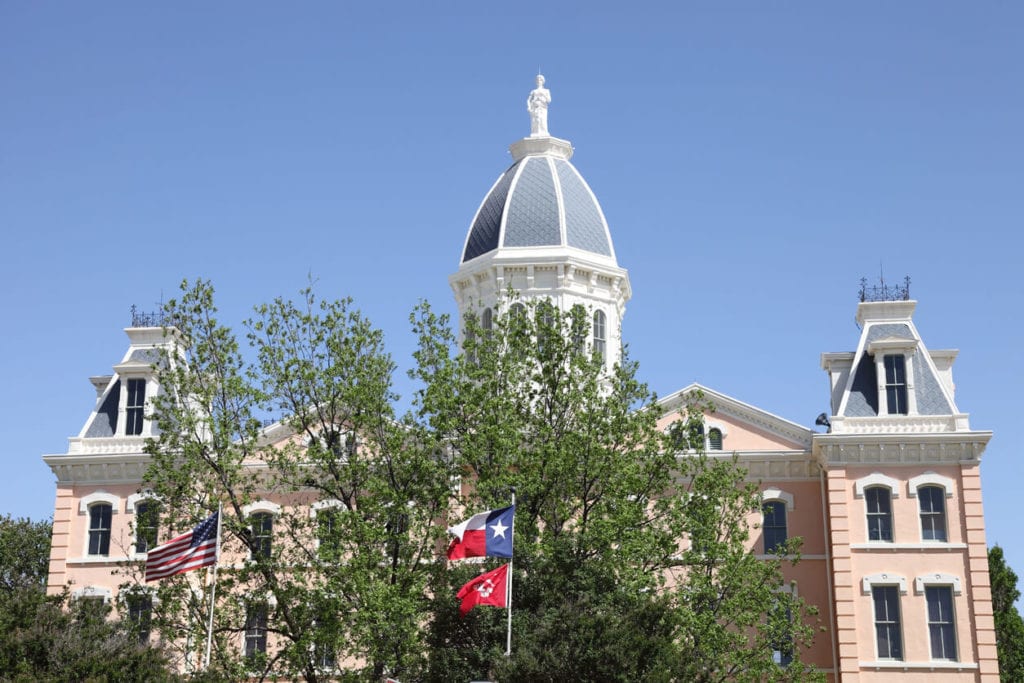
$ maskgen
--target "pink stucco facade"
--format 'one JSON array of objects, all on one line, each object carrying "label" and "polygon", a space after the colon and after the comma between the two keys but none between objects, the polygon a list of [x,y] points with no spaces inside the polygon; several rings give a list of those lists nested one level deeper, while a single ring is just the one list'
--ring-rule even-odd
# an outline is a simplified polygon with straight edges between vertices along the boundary
[{"label": "pink stucco facade", "polygon": [[[699,392],[715,406],[703,419],[712,457],[736,457],[763,492],[763,500],[784,504],[787,536],[802,538],[802,560],[785,570],[787,580],[807,602],[818,607],[816,641],[801,657],[827,674],[828,680],[848,682],[891,681],[998,681],[979,467],[990,433],[973,430],[954,402],[951,366],[955,351],[928,352],[911,320],[913,302],[862,304],[857,313],[863,330],[855,351],[822,355],[822,366],[828,374],[832,408],[825,425],[816,431],[696,384],[663,399],[662,429],[678,419],[678,409]],[[116,601],[124,569],[144,556],[136,552],[136,509],[148,496],[142,484],[146,461],[142,446],[152,427],[148,421],[137,434],[126,433],[131,399],[123,389],[133,379],[147,386],[150,398],[156,390],[150,360],[155,349],[166,341],[153,329],[129,328],[129,350],[110,376],[94,378],[97,405],[66,454],[44,456],[57,478],[49,585],[52,592],[68,587],[73,594]],[[109,544],[104,554],[90,547],[91,509],[96,505],[110,505]],[[907,379],[894,390],[886,375],[893,355],[902,355]],[[751,517],[751,552],[766,555],[759,514]],[[295,498],[266,501],[266,506],[310,506],[316,501]],[[880,601],[886,601],[887,621],[877,619]],[[897,400],[906,402],[905,412],[889,412]],[[227,554],[226,564],[244,560]],[[880,641],[880,628],[890,636]]]}]

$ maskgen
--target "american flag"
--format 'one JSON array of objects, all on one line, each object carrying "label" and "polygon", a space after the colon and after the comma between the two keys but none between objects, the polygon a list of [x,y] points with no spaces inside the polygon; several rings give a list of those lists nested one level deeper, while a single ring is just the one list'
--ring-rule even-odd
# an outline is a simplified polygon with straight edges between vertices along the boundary
[{"label": "american flag", "polygon": [[218,531],[219,511],[199,524],[191,531],[175,538],[149,551],[147,555],[145,570],[145,582],[159,580],[173,575],[216,564],[218,553]]}]

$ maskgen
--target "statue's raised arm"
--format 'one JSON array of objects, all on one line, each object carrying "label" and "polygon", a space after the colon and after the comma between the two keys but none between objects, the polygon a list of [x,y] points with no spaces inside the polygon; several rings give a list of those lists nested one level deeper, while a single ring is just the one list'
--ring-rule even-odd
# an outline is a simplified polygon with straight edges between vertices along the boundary
[{"label": "statue's raised arm", "polygon": [[549,135],[547,125],[547,116],[548,106],[551,101],[550,91],[544,87],[545,80],[543,75],[538,74],[536,80],[537,87],[531,91],[527,101],[527,109],[530,114],[531,120],[531,137],[543,137]]}]

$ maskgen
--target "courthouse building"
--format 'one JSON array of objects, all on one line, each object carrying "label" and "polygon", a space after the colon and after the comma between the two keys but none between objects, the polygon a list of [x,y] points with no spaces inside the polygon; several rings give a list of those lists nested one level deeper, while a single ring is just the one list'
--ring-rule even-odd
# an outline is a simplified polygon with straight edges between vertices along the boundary
[{"label": "courthouse building", "polygon": [[[957,351],[930,349],[912,319],[916,305],[906,287],[864,290],[855,314],[861,331],[845,351],[821,353],[819,361],[828,379],[830,413],[821,415],[814,430],[706,386],[689,386],[663,399],[666,429],[688,397],[700,391],[716,408],[705,417],[704,434],[710,455],[737,456],[763,491],[763,515],[752,537],[754,553],[767,556],[786,538],[802,537],[802,561],[786,571],[794,590],[817,609],[823,629],[804,658],[836,681],[927,681],[934,683],[998,680],[979,467],[991,432],[972,430],[968,416],[956,404],[952,368]],[[509,287],[524,301],[546,299],[563,310],[582,304],[592,315],[592,344],[611,364],[617,359],[626,304],[632,296],[628,272],[617,262],[611,232],[595,195],[572,163],[572,144],[547,133],[548,94],[541,77],[529,100],[531,135],[511,145],[513,164],[500,175],[480,205],[459,254],[459,268],[449,279],[461,315],[476,314],[485,327]],[[139,317],[127,330],[128,348],[111,373],[91,378],[96,404],[65,454],[43,456],[57,478],[49,583],[53,592],[69,586],[74,596],[116,600],[119,565],[145,557],[157,537],[145,513],[150,502],[141,484],[148,460],[142,449],[153,428],[147,410],[159,390],[152,366],[165,339],[161,328]]]}]

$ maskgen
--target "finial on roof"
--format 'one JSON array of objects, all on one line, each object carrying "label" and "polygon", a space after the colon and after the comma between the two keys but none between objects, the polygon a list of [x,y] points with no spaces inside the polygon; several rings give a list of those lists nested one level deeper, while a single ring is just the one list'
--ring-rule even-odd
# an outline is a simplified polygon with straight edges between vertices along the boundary
[{"label": "finial on roof", "polygon": [[551,99],[550,91],[544,87],[545,80],[544,76],[538,73],[536,80],[537,87],[531,91],[527,101],[527,108],[531,118],[531,137],[549,137],[547,123],[547,112]]}]

